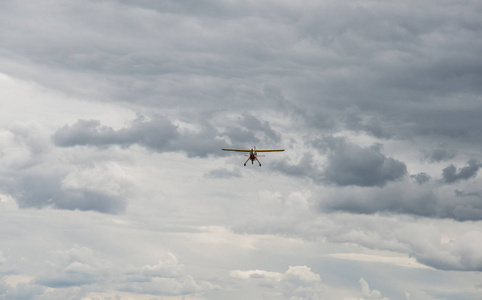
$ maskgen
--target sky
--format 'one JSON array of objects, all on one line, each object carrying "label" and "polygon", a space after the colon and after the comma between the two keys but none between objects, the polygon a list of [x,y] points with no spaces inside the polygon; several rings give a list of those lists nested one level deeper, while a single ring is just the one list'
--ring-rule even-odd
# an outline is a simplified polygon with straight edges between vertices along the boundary
[{"label": "sky", "polygon": [[[481,1],[277,0],[238,1],[232,0],[64,0],[5,0],[0,5],[0,299],[80,299],[217,300],[422,299],[480,299],[482,291],[482,184],[479,172],[482,165],[482,5]],[[261,158],[262,166],[247,163],[242,153],[224,152],[221,148],[252,148],[286,148]]]}]

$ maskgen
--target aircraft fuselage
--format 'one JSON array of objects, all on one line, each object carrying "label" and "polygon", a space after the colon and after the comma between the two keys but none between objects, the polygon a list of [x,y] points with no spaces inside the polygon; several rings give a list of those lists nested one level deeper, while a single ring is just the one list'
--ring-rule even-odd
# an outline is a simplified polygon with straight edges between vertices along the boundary
[{"label": "aircraft fuselage", "polygon": [[246,166],[246,164],[250,159],[253,165],[255,160],[259,163],[259,166],[261,166],[261,164],[259,160],[257,158],[257,151],[254,149],[250,149],[249,156],[248,160],[244,163],[244,166]]}]

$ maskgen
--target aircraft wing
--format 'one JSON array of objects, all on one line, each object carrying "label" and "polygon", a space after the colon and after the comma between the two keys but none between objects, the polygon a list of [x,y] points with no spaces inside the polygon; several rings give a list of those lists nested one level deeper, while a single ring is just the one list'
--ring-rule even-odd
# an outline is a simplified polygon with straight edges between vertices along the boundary
[{"label": "aircraft wing", "polygon": [[256,152],[278,152],[283,151],[286,149],[256,149]]},{"label": "aircraft wing", "polygon": [[226,151],[230,151],[245,152],[250,152],[250,149],[234,149],[226,148],[222,148],[222,150]]}]

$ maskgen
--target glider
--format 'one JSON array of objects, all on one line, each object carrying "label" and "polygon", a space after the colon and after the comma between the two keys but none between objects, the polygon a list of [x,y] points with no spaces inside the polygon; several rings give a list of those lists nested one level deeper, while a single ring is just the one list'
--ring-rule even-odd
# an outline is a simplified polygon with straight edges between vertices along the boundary
[{"label": "glider", "polygon": [[253,165],[255,160],[259,163],[260,168],[261,164],[257,157],[264,157],[264,155],[259,155],[256,153],[261,152],[280,152],[286,150],[284,149],[256,149],[256,146],[252,147],[254,148],[248,149],[236,149],[226,148],[222,148],[222,150],[227,151],[245,152],[249,152],[249,155],[245,155],[249,157],[246,161],[245,160],[244,166],[246,166],[246,164],[250,159]]}]

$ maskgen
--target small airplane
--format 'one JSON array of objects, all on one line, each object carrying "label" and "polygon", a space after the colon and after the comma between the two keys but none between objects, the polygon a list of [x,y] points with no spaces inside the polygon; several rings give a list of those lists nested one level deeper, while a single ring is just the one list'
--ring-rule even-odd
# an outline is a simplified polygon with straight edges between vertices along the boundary
[{"label": "small airplane", "polygon": [[256,146],[252,147],[254,148],[248,149],[236,149],[226,148],[222,148],[222,150],[227,151],[247,152],[249,152],[249,155],[244,155],[249,157],[248,158],[243,165],[246,166],[246,164],[250,159],[253,165],[255,160],[259,163],[260,168],[261,164],[257,157],[264,157],[264,155],[259,155],[256,153],[261,152],[280,152],[286,150],[284,149],[256,149]]}]

